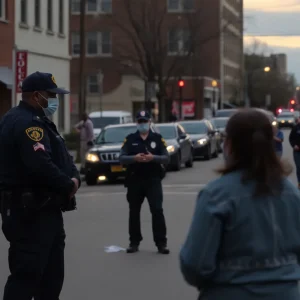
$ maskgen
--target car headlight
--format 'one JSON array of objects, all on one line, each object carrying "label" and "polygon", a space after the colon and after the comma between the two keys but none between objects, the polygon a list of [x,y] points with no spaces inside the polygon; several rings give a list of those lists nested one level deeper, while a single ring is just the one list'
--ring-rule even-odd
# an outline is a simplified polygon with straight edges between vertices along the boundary
[{"label": "car headlight", "polygon": [[167,145],[167,150],[170,154],[171,153],[175,151],[175,147],[173,145],[169,145],[168,147]]},{"label": "car headlight", "polygon": [[203,145],[207,144],[207,139],[201,139],[197,141],[198,144]]},{"label": "car headlight", "polygon": [[283,121],[282,119],[281,123],[285,123],[284,119]]},{"label": "car headlight", "polygon": [[98,155],[92,153],[88,153],[86,156],[86,161],[93,162],[98,162],[99,160],[99,159]]},{"label": "car headlight", "polygon": [[294,121],[290,120],[287,122],[291,123]]},{"label": "car headlight", "polygon": [[273,126],[276,126],[277,124],[276,120],[275,122],[274,120],[272,123]]}]

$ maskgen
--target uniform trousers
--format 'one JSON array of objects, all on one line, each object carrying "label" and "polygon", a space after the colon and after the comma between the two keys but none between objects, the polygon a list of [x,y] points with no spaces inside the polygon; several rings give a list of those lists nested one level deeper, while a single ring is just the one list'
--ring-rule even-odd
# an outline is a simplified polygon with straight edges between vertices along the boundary
[{"label": "uniform trousers", "polygon": [[166,226],[165,219],[163,211],[163,196],[161,179],[159,178],[155,178],[145,179],[137,178],[130,180],[127,186],[127,200],[129,204],[129,227],[130,245],[139,245],[143,238],[141,232],[140,217],[140,213],[143,202],[145,198],[147,198],[152,216],[152,227],[154,243],[155,243],[157,247],[162,246],[166,246],[167,242],[166,231]]},{"label": "uniform trousers", "polygon": [[59,209],[54,209],[42,211],[30,218],[24,218],[24,212],[18,209],[12,209],[9,216],[2,215],[2,229],[6,239],[10,242],[9,255],[9,267],[11,274],[8,278],[5,288],[3,300],[40,300],[59,300],[59,296],[62,289],[64,278],[64,260],[65,234],[62,213]]}]

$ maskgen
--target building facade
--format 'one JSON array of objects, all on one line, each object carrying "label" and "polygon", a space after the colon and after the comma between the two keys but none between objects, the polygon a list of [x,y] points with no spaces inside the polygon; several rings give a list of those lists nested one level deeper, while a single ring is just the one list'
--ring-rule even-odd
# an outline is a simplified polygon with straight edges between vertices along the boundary
[{"label": "building facade", "polygon": [[[217,1],[205,0],[154,0],[149,6],[147,11],[157,9],[157,20],[160,12],[165,6],[168,12],[164,17],[163,25],[160,29],[160,34],[166,42],[166,67],[163,76],[168,77],[168,82],[163,104],[160,108],[162,114],[166,117],[172,110],[178,112],[179,97],[178,86],[178,78],[183,79],[185,83],[181,100],[187,117],[198,118],[211,115],[214,109],[226,102],[234,100],[238,102],[242,99],[243,53],[243,0],[221,0]],[[130,67],[135,65],[135,56],[126,59],[124,51],[131,47],[134,41],[124,37],[124,32],[111,19],[116,18],[123,22],[124,27],[130,28],[129,19],[123,16],[124,8],[121,0],[87,0],[85,16],[85,50],[84,71],[86,87],[85,95],[87,111],[112,110],[126,110],[134,113],[139,109],[144,107],[145,95],[145,82]],[[70,38],[71,72],[71,97],[73,116],[76,120],[78,110],[80,47],[80,0],[71,0]],[[186,38],[196,34],[190,30],[189,23],[194,18],[206,20],[197,27],[197,40],[201,41],[201,45],[197,47],[191,55],[186,56],[190,44]],[[167,71],[178,55],[183,70],[174,72],[169,76]],[[157,112],[158,107],[155,92],[151,96],[153,113]],[[139,8],[135,1],[135,13]],[[154,17],[156,12],[152,11]]]},{"label": "building facade", "polygon": [[12,51],[14,43],[14,19],[15,17],[14,12],[15,12],[14,1],[0,0],[0,42],[1,46],[0,65],[0,118],[11,108],[13,81],[14,81],[13,70],[13,60]]},{"label": "building facade", "polygon": [[[38,71],[52,73],[56,81],[59,86],[68,90],[70,89],[70,67],[69,44],[69,1],[61,0],[56,1],[52,0],[22,0],[16,1],[15,14],[15,50],[27,51],[28,55],[27,70],[28,74]],[[57,124],[59,130],[64,133],[70,131],[70,105],[69,94],[61,98],[59,110],[53,117],[53,121]],[[17,93],[16,102],[21,99],[21,94]]]},{"label": "building facade", "polygon": [[[17,105],[21,99],[21,95],[16,88],[17,69],[15,56],[18,51],[23,51],[27,53],[27,61],[25,73],[28,75],[37,71],[52,73],[54,76],[58,85],[63,88],[70,89],[70,69],[69,42],[69,5],[67,1],[61,0],[56,1],[52,0],[22,0],[18,1],[8,0],[0,0],[0,15],[6,13],[8,17],[2,17],[4,21],[2,23],[0,17],[0,38],[2,47],[1,51],[0,66],[0,80],[1,82],[1,68],[6,67],[6,73],[2,68],[2,73],[9,77],[10,89],[10,105],[3,109],[4,114],[11,106]],[[70,131],[70,104],[69,95],[65,95],[61,100],[59,110],[53,117],[53,121],[57,124],[58,128],[62,133],[66,133]],[[2,43],[1,39],[5,39]],[[2,29],[5,34],[2,34]]]}]

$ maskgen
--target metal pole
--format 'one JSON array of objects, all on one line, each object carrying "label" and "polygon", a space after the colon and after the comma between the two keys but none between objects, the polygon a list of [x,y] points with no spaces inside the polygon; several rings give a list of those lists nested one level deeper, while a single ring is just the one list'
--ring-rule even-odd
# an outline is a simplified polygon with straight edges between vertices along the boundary
[{"label": "metal pole", "polygon": [[85,83],[86,85],[85,78],[85,72],[84,68],[85,64],[85,49],[86,45],[85,40],[85,18],[86,0],[81,0],[80,13],[80,45],[79,74],[79,118],[80,120],[82,116],[86,109],[85,96]]},{"label": "metal pole", "polygon": [[183,95],[183,88],[181,87],[179,87],[179,120],[182,120],[183,116],[182,111]]},{"label": "metal pole", "polygon": [[245,102],[245,107],[248,108],[250,107],[250,101],[248,91],[249,75],[248,71],[245,70],[244,82],[244,86]]},{"label": "metal pole", "polygon": [[148,83],[146,79],[144,82],[144,110],[147,111],[148,109]]},{"label": "metal pole", "polygon": [[216,91],[214,86],[213,88],[213,117],[215,117],[216,109]]},{"label": "metal pole", "polygon": [[15,44],[14,47],[12,51],[12,55],[13,55],[12,59],[13,77],[13,82],[11,98],[11,107],[12,107],[16,106],[17,102],[16,85],[16,56],[17,48]]}]

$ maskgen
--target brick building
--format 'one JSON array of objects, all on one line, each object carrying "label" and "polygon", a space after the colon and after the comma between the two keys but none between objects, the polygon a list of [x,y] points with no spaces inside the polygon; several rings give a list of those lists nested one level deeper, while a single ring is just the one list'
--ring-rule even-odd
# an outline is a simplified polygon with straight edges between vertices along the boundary
[{"label": "brick building", "polygon": [[12,93],[13,77],[12,65],[13,65],[12,51],[14,44],[14,1],[0,0],[0,42],[1,46],[0,65],[0,118],[11,107],[12,101],[11,97]]},{"label": "brick building", "polygon": [[[190,24],[190,20],[199,19],[203,20],[197,31],[197,40],[204,41],[185,61],[185,56],[181,54],[181,71],[174,72],[169,78],[161,113],[166,117],[174,109],[178,108],[178,88],[177,84],[179,77],[183,79],[185,83],[183,90],[183,104],[184,110],[188,110],[186,116],[194,118],[209,116],[214,108],[232,100],[237,102],[242,99],[243,47],[243,0],[162,0],[151,2],[148,8],[160,11],[165,7],[166,13],[160,35],[166,42],[166,59],[168,68],[179,52],[179,48],[183,49],[187,43],[186,36],[191,36],[187,29],[187,23]],[[122,50],[128,50],[134,43],[124,36],[124,32],[111,21],[115,17],[127,27],[129,19],[124,17],[124,1],[116,0],[87,0],[85,19],[86,45],[85,69],[86,89],[85,93],[88,112],[102,110],[126,110],[134,113],[144,106],[145,85],[144,81],[134,74],[130,68],[134,63],[134,57],[127,60],[119,58],[123,55]],[[78,110],[79,73],[80,37],[80,0],[72,0],[70,30],[70,53],[73,58],[71,62],[71,96],[74,119]],[[156,97],[151,97],[153,113],[157,113],[158,107]],[[154,6],[154,2],[160,4],[160,9]],[[135,3],[133,16],[138,9]]]},{"label": "brick building", "polygon": [[[14,86],[20,84],[24,76],[37,71],[52,73],[60,87],[70,89],[70,62],[71,58],[69,55],[69,6],[66,0],[50,1],[37,0],[33,1],[22,0],[18,1],[12,0],[0,0],[0,42],[1,46],[0,65],[0,117],[13,106],[17,105],[22,96],[20,90]],[[70,131],[70,106],[69,95],[65,95],[61,100],[58,112],[53,115],[53,119],[62,134]],[[22,56],[25,60],[14,63],[14,56],[19,58]],[[14,64],[16,67],[14,71]]]}]

